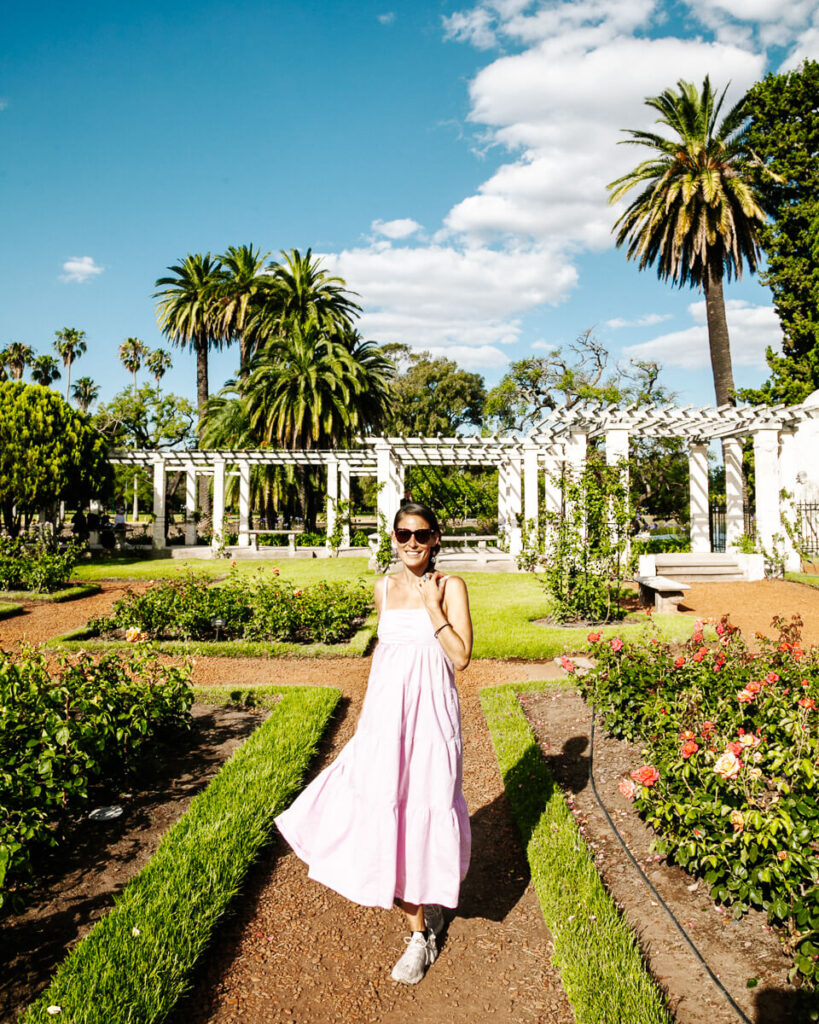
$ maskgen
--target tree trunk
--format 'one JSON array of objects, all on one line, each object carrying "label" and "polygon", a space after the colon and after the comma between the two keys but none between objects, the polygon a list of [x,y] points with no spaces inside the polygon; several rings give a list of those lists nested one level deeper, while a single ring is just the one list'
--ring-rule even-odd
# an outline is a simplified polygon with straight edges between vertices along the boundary
[{"label": "tree trunk", "polygon": [[240,350],[240,378],[246,378],[249,372],[250,352],[251,343],[249,338],[246,337],[243,331],[239,338]]},{"label": "tree trunk", "polygon": [[729,335],[724,303],[721,271],[717,275],[710,266],[706,283],[704,285],[710,354],[717,405],[735,404],[736,400],[731,358]]},{"label": "tree trunk", "polygon": [[[197,362],[197,396],[198,418],[198,434],[200,438],[204,417],[209,395],[208,380],[208,338],[196,338],[194,345]],[[210,479],[206,476],[200,476],[198,484],[199,490],[199,506],[202,513],[206,515],[210,514]]]}]

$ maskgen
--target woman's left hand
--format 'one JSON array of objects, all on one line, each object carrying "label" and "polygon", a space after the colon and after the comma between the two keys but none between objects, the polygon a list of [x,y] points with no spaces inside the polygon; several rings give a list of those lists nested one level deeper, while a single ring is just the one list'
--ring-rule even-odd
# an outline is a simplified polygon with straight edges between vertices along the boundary
[{"label": "woman's left hand", "polygon": [[442,573],[434,571],[425,573],[419,580],[418,584],[425,606],[430,610],[435,610],[440,608],[442,604],[444,595],[444,586],[439,582],[444,578]]}]

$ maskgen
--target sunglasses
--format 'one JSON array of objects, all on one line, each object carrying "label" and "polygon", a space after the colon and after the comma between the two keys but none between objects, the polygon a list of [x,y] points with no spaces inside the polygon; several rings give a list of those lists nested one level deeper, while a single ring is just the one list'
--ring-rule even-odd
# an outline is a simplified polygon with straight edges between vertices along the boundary
[{"label": "sunglasses", "polygon": [[402,545],[407,544],[413,535],[419,544],[427,544],[435,534],[435,531],[427,528],[412,530],[400,528],[394,530],[395,537],[398,543]]}]

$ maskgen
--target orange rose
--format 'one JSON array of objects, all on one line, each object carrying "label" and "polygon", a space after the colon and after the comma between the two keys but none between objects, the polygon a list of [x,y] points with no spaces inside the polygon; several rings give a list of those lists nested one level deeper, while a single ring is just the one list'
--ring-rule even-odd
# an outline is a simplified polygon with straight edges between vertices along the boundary
[{"label": "orange rose", "polygon": [[646,765],[633,770],[630,775],[633,780],[641,785],[648,787],[652,786],[658,781],[660,776],[658,771],[654,766]]},{"label": "orange rose", "polygon": [[693,754],[699,750],[699,745],[692,740],[690,740],[683,743],[681,749],[681,756],[687,760]]},{"label": "orange rose", "polygon": [[735,831],[740,832],[744,829],[745,820],[743,814],[737,810],[731,811],[730,821]]}]

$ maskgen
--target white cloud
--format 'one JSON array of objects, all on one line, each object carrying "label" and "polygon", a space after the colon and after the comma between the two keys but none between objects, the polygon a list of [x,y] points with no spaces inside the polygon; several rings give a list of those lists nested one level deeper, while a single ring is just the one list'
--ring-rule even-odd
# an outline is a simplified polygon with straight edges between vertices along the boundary
[{"label": "white cloud", "polygon": [[376,220],[372,222],[371,228],[375,233],[383,235],[388,238],[395,240],[405,238],[420,230],[422,225],[410,218],[401,218],[388,221]]},{"label": "white cloud", "polygon": [[546,248],[500,251],[482,247],[463,248],[434,244],[416,247],[393,246],[385,241],[323,257],[330,271],[341,275],[351,289],[359,294],[365,311],[360,327],[364,336],[383,342],[401,342],[418,349],[457,352],[464,365],[502,365],[507,358],[498,347],[516,343],[522,334],[519,316],[542,305],[562,302],[576,282],[577,272],[556,253]]},{"label": "white cloud", "polygon": [[[726,313],[731,341],[731,352],[734,365],[765,368],[765,351],[768,346],[781,350],[782,335],[780,322],[772,306],[755,305],[742,300],[727,300]],[[695,325],[689,328],[659,336],[647,342],[625,347],[622,354],[631,359],[655,360],[666,366],[694,370],[710,367],[705,301],[689,304],[688,311]]]},{"label": "white cloud", "polygon": [[616,330],[629,327],[639,327],[652,326],[672,318],[673,314],[657,314],[653,313],[643,315],[633,319],[615,318],[606,321],[605,324],[609,329]]},{"label": "white cloud", "polygon": [[553,352],[557,351],[557,346],[542,339],[538,339],[532,343],[531,347],[533,350],[540,351]]},{"label": "white cloud", "polygon": [[63,272],[60,276],[60,280],[67,283],[83,283],[92,279],[102,273],[104,268],[97,265],[92,257],[88,256],[70,258],[63,263]]},{"label": "white cloud", "polygon": [[480,6],[470,11],[457,12],[450,16],[443,19],[446,39],[469,43],[479,49],[490,49],[496,45],[497,39],[493,25],[494,18],[490,11]]},{"label": "white cloud", "polygon": [[379,22],[383,25],[388,25],[393,24],[396,18],[396,15],[394,11],[390,11],[378,15],[377,17]]}]

